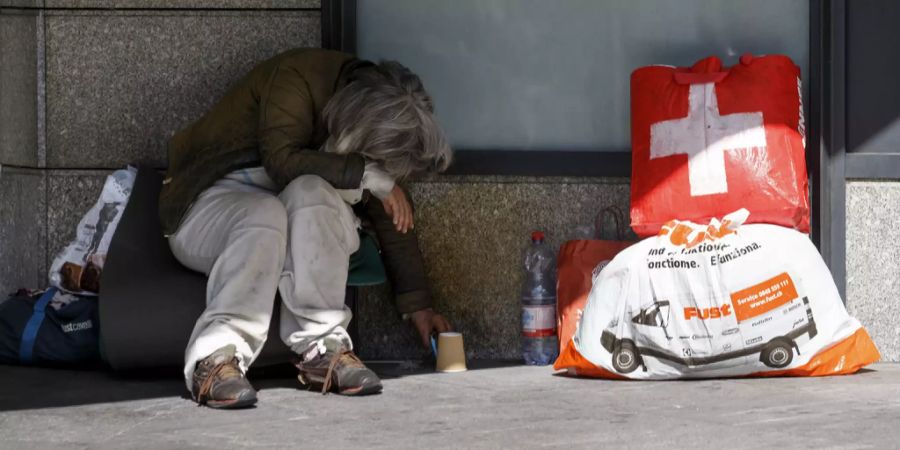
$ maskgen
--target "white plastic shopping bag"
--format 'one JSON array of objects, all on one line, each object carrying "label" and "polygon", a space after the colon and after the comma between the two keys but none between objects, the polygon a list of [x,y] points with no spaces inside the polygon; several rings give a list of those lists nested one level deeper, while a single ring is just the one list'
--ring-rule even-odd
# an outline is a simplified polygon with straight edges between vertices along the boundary
[{"label": "white plastic shopping bag", "polygon": [[75,239],[57,255],[51,266],[49,276],[51,285],[67,292],[83,295],[96,295],[99,289],[99,281],[109,245],[131,193],[137,171],[132,166],[125,169],[116,171],[107,177],[99,199],[95,204],[82,218],[78,225]]},{"label": "white plastic shopping bag", "polygon": [[703,226],[689,222],[671,221],[658,234],[625,250],[597,274],[571,349],[561,356],[554,367],[587,376],[658,379],[768,375],[822,375],[851,373],[880,358],[876,348],[859,322],[848,315],[829,272],[808,236],[792,229],[768,224],[742,225],[750,213],[743,209]]}]

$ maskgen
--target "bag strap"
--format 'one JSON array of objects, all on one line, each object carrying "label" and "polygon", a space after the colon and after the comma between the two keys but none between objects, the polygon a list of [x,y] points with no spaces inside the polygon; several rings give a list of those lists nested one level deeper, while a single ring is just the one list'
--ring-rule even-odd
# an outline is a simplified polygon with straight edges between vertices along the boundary
[{"label": "bag strap", "polygon": [[33,313],[26,325],[23,332],[20,345],[19,354],[20,362],[24,364],[28,364],[32,363],[34,346],[40,327],[44,320],[46,308],[57,292],[57,288],[50,288],[41,296],[34,306]]},{"label": "bag strap", "polygon": [[595,223],[595,238],[599,240],[603,239],[604,224],[605,224],[604,218],[608,215],[611,215],[615,223],[616,231],[616,240],[623,241],[625,237],[625,231],[623,226],[624,220],[624,214],[618,206],[612,205],[605,208],[597,215]]}]

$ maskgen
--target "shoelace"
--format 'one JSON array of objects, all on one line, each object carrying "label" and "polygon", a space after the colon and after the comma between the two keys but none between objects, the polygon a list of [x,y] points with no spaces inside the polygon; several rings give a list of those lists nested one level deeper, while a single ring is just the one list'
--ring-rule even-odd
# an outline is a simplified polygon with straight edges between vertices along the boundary
[{"label": "shoelace", "polygon": [[332,376],[335,368],[343,357],[350,359],[349,364],[359,365],[363,365],[362,361],[351,351],[347,350],[343,351],[334,353],[328,367],[322,389],[322,394],[326,395],[329,391],[332,384]]},{"label": "shoelace", "polygon": [[214,367],[200,386],[197,397],[198,405],[204,404],[207,400],[215,380],[220,377],[227,377],[236,375],[240,376],[241,372],[237,367],[237,362],[235,358],[232,361],[219,364]]}]

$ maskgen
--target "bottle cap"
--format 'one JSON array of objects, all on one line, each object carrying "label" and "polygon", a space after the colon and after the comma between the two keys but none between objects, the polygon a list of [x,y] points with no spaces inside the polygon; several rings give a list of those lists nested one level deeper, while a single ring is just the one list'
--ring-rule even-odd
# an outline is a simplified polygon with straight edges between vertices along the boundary
[{"label": "bottle cap", "polygon": [[533,242],[544,241],[545,237],[544,233],[540,231],[533,231],[531,237]]}]

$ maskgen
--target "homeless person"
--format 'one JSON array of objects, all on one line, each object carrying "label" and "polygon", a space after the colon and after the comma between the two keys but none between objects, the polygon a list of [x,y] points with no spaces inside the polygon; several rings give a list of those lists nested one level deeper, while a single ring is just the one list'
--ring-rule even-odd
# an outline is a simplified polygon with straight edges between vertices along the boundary
[{"label": "homeless person", "polygon": [[412,323],[427,348],[430,334],[450,330],[449,322],[432,310],[422,259],[413,228],[413,211],[405,193],[395,182],[415,173],[444,170],[452,160],[451,150],[433,115],[433,102],[417,76],[397,62],[375,64],[338,52],[319,49],[294,49],[262,63],[246,75],[207,114],[172,138],[168,147],[168,172],[160,198],[160,218],[174,255],[185,266],[208,275],[205,310],[196,323],[186,351],[184,373],[188,389],[197,403],[216,408],[237,408],[256,404],[256,393],[244,375],[264,345],[277,291],[282,299],[280,337],[298,355],[299,380],[306,385],[349,396],[381,392],[381,380],[354,355],[346,328],[352,316],[344,301],[350,256],[358,249],[360,228],[364,226],[375,233],[395,292],[397,308]]}]

